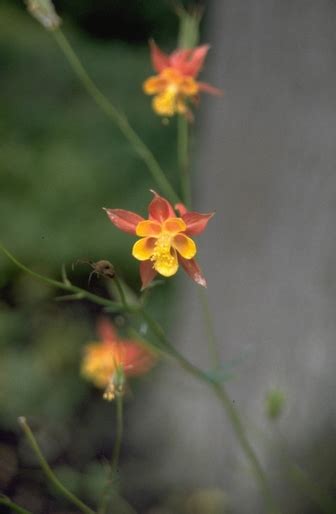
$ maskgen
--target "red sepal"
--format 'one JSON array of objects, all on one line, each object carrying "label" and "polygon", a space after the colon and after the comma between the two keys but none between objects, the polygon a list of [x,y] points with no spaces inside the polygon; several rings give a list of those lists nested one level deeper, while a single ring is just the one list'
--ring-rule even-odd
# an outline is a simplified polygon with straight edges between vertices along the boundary
[{"label": "red sepal", "polygon": [[185,232],[189,235],[193,236],[198,235],[204,231],[209,221],[214,215],[214,213],[202,214],[197,212],[193,212],[189,211],[182,215],[182,220],[186,223],[187,227]]},{"label": "red sepal", "polygon": [[140,289],[144,290],[152,281],[155,277],[157,273],[155,269],[154,270],[152,261],[148,260],[146,261],[142,261],[140,264],[140,275],[142,283],[142,288]]},{"label": "red sepal", "polygon": [[219,96],[223,96],[224,92],[224,91],[211,85],[207,83],[199,82],[197,82],[199,89],[199,91],[204,92],[215,95]]},{"label": "red sepal", "polygon": [[135,341],[128,341],[126,340],[122,342],[123,364],[124,371],[127,376],[135,376],[143,374],[147,372],[152,368],[155,363],[156,359],[153,353],[145,347]]},{"label": "red sepal", "polygon": [[150,40],[149,43],[153,68],[159,73],[164,69],[170,66],[170,60],[168,55],[161,51],[157,45],[155,44],[154,40]]},{"label": "red sepal", "polygon": [[195,260],[196,259],[192,259],[188,260],[183,258],[184,257],[179,256],[179,261],[182,266],[186,272],[190,277],[193,280],[198,284],[204,287],[208,287],[205,279],[199,266]]},{"label": "red sepal", "polygon": [[204,62],[206,56],[209,50],[210,46],[206,44],[207,45],[202,45],[193,49],[181,50],[177,50],[171,54],[170,59],[171,66],[179,70],[185,75],[191,76],[195,78],[200,72]]},{"label": "red sepal", "polygon": [[109,343],[116,342],[118,339],[118,335],[112,323],[106,318],[103,317],[98,320],[97,325],[97,333],[99,336],[100,340],[104,342],[105,343]]},{"label": "red sepal", "polygon": [[167,219],[171,217],[175,217],[175,213],[170,203],[164,198],[158,195],[155,191],[151,190],[154,195],[153,199],[149,205],[148,210],[149,214],[149,218],[157,221],[161,223]]},{"label": "red sepal", "polygon": [[136,228],[139,223],[144,220],[144,218],[133,212],[121,209],[104,209],[106,212],[110,220],[116,227],[125,232],[135,235],[136,233]]},{"label": "red sepal", "polygon": [[174,205],[175,209],[179,214],[181,216],[182,216],[189,211],[187,210],[186,206],[182,203],[178,203]]}]

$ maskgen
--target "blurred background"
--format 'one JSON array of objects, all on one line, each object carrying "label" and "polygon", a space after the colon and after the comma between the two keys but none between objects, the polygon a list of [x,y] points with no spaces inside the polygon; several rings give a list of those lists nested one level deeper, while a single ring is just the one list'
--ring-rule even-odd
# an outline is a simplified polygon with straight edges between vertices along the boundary
[{"label": "blurred background", "polygon": [[[259,0],[252,3],[216,0],[206,3],[202,40],[212,45],[203,79],[226,90],[223,99],[203,97],[193,128],[194,207],[202,211],[216,210],[216,216],[200,243],[200,259],[209,283],[209,296],[224,363],[230,368],[229,393],[240,410],[286,514],[332,512],[327,495],[336,495],[335,318],[335,207],[336,5],[328,0]],[[90,269],[82,263],[71,269],[77,259],[109,259],[132,288],[139,290],[138,268],[130,254],[130,237],[112,228],[101,207],[120,207],[144,214],[153,184],[146,169],[117,130],[88,97],[49,34],[27,14],[21,1],[3,0],[0,4],[0,211],[1,240],[26,266],[51,277],[59,278],[64,264],[73,282],[86,288]],[[58,292],[30,279],[0,254],[0,490],[36,514],[76,512],[47,485],[17,427],[17,416],[26,415],[51,465],[70,488],[90,504],[98,500],[104,480],[105,463],[113,448],[115,410],[79,373],[83,345],[96,339],[95,324],[101,309],[86,302],[55,302]],[[127,401],[119,487],[139,513],[150,514],[260,514],[264,512],[258,489],[226,419],[213,398],[196,383],[165,362],[138,383],[132,383],[132,393]],[[132,125],[164,165],[172,184],[176,185],[175,120],[164,126],[150,109],[150,99],[142,94],[141,84],[151,72],[147,41],[152,36],[167,52],[175,47],[178,25],[170,2],[162,0],[62,0],[54,3],[63,20],[63,28],[91,76],[117,107],[126,112]],[[198,288],[183,275],[152,292],[150,308],[186,355],[205,368],[209,365]],[[108,283],[93,277],[90,289],[98,294],[108,295]],[[286,399],[279,420],[272,414],[279,395]],[[119,315],[114,320],[123,331],[124,320]]]}]

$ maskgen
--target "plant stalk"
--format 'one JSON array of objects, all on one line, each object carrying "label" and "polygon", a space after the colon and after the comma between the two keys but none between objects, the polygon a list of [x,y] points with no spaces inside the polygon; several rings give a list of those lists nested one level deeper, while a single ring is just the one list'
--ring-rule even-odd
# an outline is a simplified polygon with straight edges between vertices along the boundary
[{"label": "plant stalk", "polygon": [[59,492],[62,495],[69,500],[69,502],[75,505],[79,510],[85,514],[95,514],[95,511],[93,510],[84,503],[75,495],[68,490],[65,485],[60,482],[60,481],[54,473],[44,457],[32,432],[25,418],[21,416],[18,420],[21,427],[27,438],[29,444],[31,448],[35,454],[39,462],[41,467],[45,474],[47,478],[54,486]]},{"label": "plant stalk", "polygon": [[135,131],[130,124],[125,114],[116,109],[115,107],[100,90],[93,81],[85,69],[63,32],[59,29],[51,32],[71,67],[86,90],[98,106],[120,130],[138,155],[143,161],[147,167],[152,177],[156,182],[164,194],[174,203],[179,201],[178,197],[168,180],[160,165],[152,152]]},{"label": "plant stalk", "polygon": [[191,208],[191,185],[189,173],[190,173],[189,160],[189,130],[188,121],[183,115],[177,115],[177,145],[178,165],[180,177],[183,202],[187,208]]},{"label": "plant stalk", "polygon": [[14,512],[20,514],[32,514],[32,512],[25,509],[21,507],[12,501],[8,498],[4,496],[0,496],[0,505],[3,505],[7,507],[13,511]]},{"label": "plant stalk", "polygon": [[115,400],[116,408],[116,431],[115,442],[112,456],[107,479],[102,498],[101,506],[98,510],[98,514],[106,514],[109,503],[111,497],[113,482],[115,475],[117,474],[119,458],[122,440],[123,428],[123,399],[121,395],[117,395]]}]

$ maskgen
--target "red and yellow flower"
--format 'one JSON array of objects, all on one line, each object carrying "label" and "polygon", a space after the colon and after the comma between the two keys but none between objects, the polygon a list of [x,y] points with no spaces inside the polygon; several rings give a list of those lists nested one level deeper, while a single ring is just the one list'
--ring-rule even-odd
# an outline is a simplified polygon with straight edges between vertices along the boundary
[{"label": "red and yellow flower", "polygon": [[82,375],[93,383],[96,387],[105,389],[104,397],[110,401],[118,394],[123,394],[126,377],[142,375],[149,371],[154,365],[156,358],[152,352],[136,341],[120,339],[112,323],[103,317],[97,324],[97,331],[99,338],[99,342],[94,342],[85,346],[81,369]]},{"label": "red and yellow flower", "polygon": [[140,263],[140,274],[143,288],[147,287],[157,273],[166,277],[173,276],[178,270],[180,263],[192,279],[200,285],[206,287],[206,282],[200,268],[194,258],[197,252],[196,244],[190,236],[197,236],[203,231],[214,213],[204,214],[189,211],[181,204],[177,204],[176,209],[180,215],[178,216],[169,202],[153,191],[154,197],[148,207],[148,220],[135,213],[120,209],[105,209],[110,220],[116,227],[123,231],[141,237],[133,246],[132,254]]},{"label": "red and yellow flower", "polygon": [[176,114],[180,114],[190,118],[191,114],[188,103],[196,103],[201,92],[207,92],[213,94],[222,94],[222,91],[206,83],[195,80],[202,69],[204,61],[209,49],[209,45],[204,45],[191,49],[178,49],[169,55],[162,52],[153,41],[150,42],[151,58],[153,67],[158,74],[150,77],[144,82],[143,87],[145,93],[149,95],[154,95],[152,105],[155,112],[159,115],[167,117],[171,117]]}]

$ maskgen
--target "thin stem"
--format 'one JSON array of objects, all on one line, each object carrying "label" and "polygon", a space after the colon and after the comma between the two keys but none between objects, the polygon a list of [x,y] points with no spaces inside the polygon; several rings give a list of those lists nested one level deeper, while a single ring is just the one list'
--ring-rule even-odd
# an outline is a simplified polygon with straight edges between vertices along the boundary
[{"label": "thin stem", "polygon": [[[242,448],[251,464],[257,479],[264,493],[268,503],[272,508],[274,513],[280,512],[275,506],[268,484],[267,479],[258,460],[258,459],[248,440],[237,410],[235,408],[231,402],[224,388],[219,382],[206,372],[190,363],[167,339],[160,325],[154,320],[153,320],[142,306],[136,307],[129,306],[127,303],[123,304],[118,304],[110,300],[101,298],[74,286],[65,284],[48,278],[38,274],[32,271],[21,263],[0,244],[0,249],[21,269],[39,280],[55,287],[60,287],[69,291],[80,293],[80,298],[86,298],[98,304],[114,308],[118,306],[118,310],[141,315],[161,343],[159,349],[168,356],[173,357],[183,369],[200,381],[204,382],[213,389],[225,409],[237,436]],[[52,472],[47,463],[45,463],[49,470]]]},{"label": "thin stem", "polygon": [[320,488],[317,484],[313,482],[301,468],[295,464],[291,463],[288,469],[288,473],[291,478],[297,485],[301,489],[306,493],[308,497],[312,499],[320,508],[324,514],[335,514],[336,510],[336,501],[330,495]]},{"label": "thin stem", "polygon": [[[251,465],[253,471],[262,491],[270,511],[275,514],[280,512],[277,507],[268,483],[267,477],[260,463],[258,458],[249,441],[242,421],[238,412],[231,400],[223,384],[214,381],[211,386],[224,408],[233,428],[237,438],[245,454]],[[220,369],[220,354],[217,340],[214,328],[214,324],[207,294],[203,289],[200,293],[200,297],[202,305],[209,349],[214,370]]]},{"label": "thin stem", "polygon": [[118,291],[122,305],[126,308],[127,308],[127,303],[125,294],[120,281],[117,275],[115,275],[114,278],[114,282]]},{"label": "thin stem", "polygon": [[166,338],[160,326],[143,310],[139,312],[144,318],[157,337],[161,340],[165,348],[169,350],[169,354],[178,362],[181,367],[195,378],[204,382],[212,388],[224,408],[233,428],[237,438],[246,456],[250,462],[256,478],[259,483],[271,512],[274,514],[279,512],[274,501],[269,487],[267,478],[254,451],[247,438],[246,433],[238,412],[231,401],[223,385],[214,380],[202,370],[192,364],[180,354]]},{"label": "thin stem", "polygon": [[139,309],[139,313],[143,318],[151,329],[153,333],[157,336],[161,344],[160,348],[163,353],[168,356],[172,357],[180,366],[197,379],[209,383],[213,383],[212,377],[202,370],[187,360],[183,355],[179,353],[176,349],[169,341],[165,335],[163,330],[157,322],[148,314],[144,308]]},{"label": "thin stem", "polygon": [[201,304],[203,309],[204,321],[207,336],[209,351],[212,365],[215,371],[216,370],[220,369],[220,363],[221,359],[216,337],[212,315],[209,304],[209,300],[207,295],[207,291],[203,288],[199,288],[199,292]]},{"label": "thin stem", "polygon": [[189,161],[189,130],[188,121],[183,115],[178,115],[177,120],[177,145],[178,165],[180,176],[182,196],[184,202],[187,207],[191,207],[191,193]]},{"label": "thin stem", "polygon": [[13,511],[14,512],[20,514],[32,514],[32,512],[25,509],[13,502],[8,498],[4,496],[1,496],[0,499],[0,505],[3,505],[7,507]]},{"label": "thin stem", "polygon": [[99,296],[82,289],[67,282],[68,283],[61,282],[39,274],[33,271],[27,267],[19,261],[0,243],[0,250],[20,269],[36,279],[56,288],[62,289],[75,295],[70,298],[75,299],[86,299],[91,301],[94,303],[107,307],[111,310],[118,311],[122,309],[122,304],[113,301]]},{"label": "thin stem", "polygon": [[116,406],[116,431],[115,442],[109,471],[106,483],[102,497],[101,505],[98,511],[99,514],[106,514],[106,513],[111,496],[114,476],[116,475],[117,471],[120,452],[122,440],[123,428],[123,400],[121,395],[117,395],[115,400]]},{"label": "thin stem", "polygon": [[21,416],[18,421],[26,436],[30,446],[37,458],[43,471],[48,479],[60,493],[78,508],[85,514],[95,514],[95,511],[82,502],[79,498],[69,491],[59,480],[54,473],[44,457],[30,428],[25,418]]},{"label": "thin stem", "polygon": [[178,197],[171,185],[167,179],[164,172],[151,151],[131,126],[125,115],[114,107],[114,106],[100,90],[90,77],[65,36],[61,30],[59,29],[51,32],[76,75],[91,97],[100,108],[117,126],[139,156],[143,160],[152,176],[166,196],[174,203],[179,201]]},{"label": "thin stem", "polygon": [[212,388],[216,394],[225,410],[233,428],[237,438],[246,456],[250,463],[257,481],[258,481],[265,498],[270,513],[275,514],[280,514],[280,511],[276,504],[269,486],[268,480],[256,454],[248,440],[244,426],[237,410],[227,394],[224,386],[213,382]]}]

